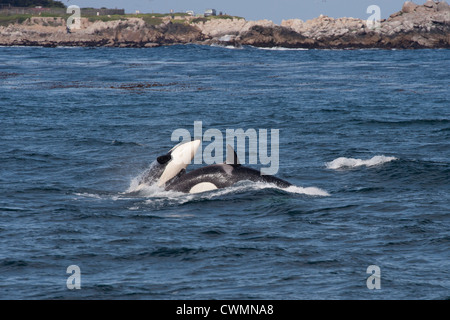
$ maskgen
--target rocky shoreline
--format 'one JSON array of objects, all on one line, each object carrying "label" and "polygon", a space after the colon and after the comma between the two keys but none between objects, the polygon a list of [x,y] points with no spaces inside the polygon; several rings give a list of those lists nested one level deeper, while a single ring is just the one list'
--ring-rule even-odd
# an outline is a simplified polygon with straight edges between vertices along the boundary
[{"label": "rocky shoreline", "polygon": [[365,20],[350,18],[334,18],[323,16],[304,22],[298,19],[284,20],[279,26],[268,20],[250,21],[243,19],[216,19],[198,23],[174,21],[168,19],[157,25],[148,24],[144,19],[133,17],[121,20],[91,22],[88,18],[81,18],[81,28],[68,33],[65,20],[61,18],[45,17],[33,17],[22,22],[0,27],[0,46],[38,46],[53,47],[57,46],[110,47],[154,47],[166,45],[191,43],[198,44],[236,46],[277,47],[319,49],[348,49],[371,48],[396,49],[450,48],[450,7],[445,1],[437,2],[429,0],[423,6],[407,1],[400,11],[391,15],[388,19],[382,20],[377,28],[370,28]]}]

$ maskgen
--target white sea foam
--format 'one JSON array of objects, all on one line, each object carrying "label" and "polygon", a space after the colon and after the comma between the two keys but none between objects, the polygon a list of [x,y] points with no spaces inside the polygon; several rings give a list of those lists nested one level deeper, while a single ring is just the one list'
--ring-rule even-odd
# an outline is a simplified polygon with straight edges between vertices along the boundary
[{"label": "white sea foam", "polygon": [[[129,207],[130,211],[140,210],[143,203],[146,207],[150,206],[154,208],[161,208],[169,206],[178,205],[195,201],[209,200],[222,197],[231,194],[238,194],[243,192],[264,190],[265,189],[277,189],[288,193],[312,196],[318,196],[325,197],[331,195],[324,190],[316,187],[306,187],[292,186],[285,188],[280,188],[273,184],[260,182],[256,183],[248,181],[242,181],[230,187],[194,194],[190,194],[174,191],[168,191],[154,184],[150,185],[142,184],[138,184],[139,177],[135,177],[130,183],[128,190],[123,193],[112,195],[106,195],[102,196],[98,194],[88,193],[75,193],[76,197],[94,199],[99,200],[104,199],[108,199],[116,201],[127,200],[135,200],[144,201],[140,204],[136,203]],[[180,215],[180,217],[189,217],[186,215]]]},{"label": "white sea foam", "polygon": [[99,194],[87,193],[75,193],[76,196],[83,198],[89,198],[102,199],[102,198]]},{"label": "white sea foam", "polygon": [[391,161],[398,160],[394,157],[383,156],[385,155],[378,155],[380,156],[375,156],[370,159],[366,160],[351,158],[341,157],[334,160],[325,164],[328,169],[334,169],[353,168],[357,167],[364,166],[370,167],[380,165]]},{"label": "white sea foam", "polygon": [[127,193],[134,193],[139,196],[144,197],[169,197],[180,194],[184,194],[177,192],[167,191],[160,187],[155,184],[150,185],[142,184],[137,187],[133,189],[129,188],[126,192]]},{"label": "white sea foam", "polygon": [[[164,206],[168,204],[183,204],[192,201],[203,200],[207,200],[224,196],[230,194],[240,193],[250,191],[257,191],[265,189],[278,189],[293,194],[300,194],[312,196],[320,196],[325,197],[331,195],[326,191],[316,187],[302,187],[293,185],[286,188],[281,188],[273,184],[261,182],[256,183],[248,181],[242,181],[230,187],[194,194],[190,194],[174,191],[167,190],[154,184],[140,184],[141,178],[145,171],[130,181],[130,185],[126,191],[122,193],[113,195],[102,195],[91,193],[75,193],[76,196],[81,198],[102,199],[111,199],[115,201],[123,200],[127,200],[139,198],[144,198],[144,203],[158,206]],[[129,210],[138,210],[139,206],[133,206]]]},{"label": "white sea foam", "polygon": [[261,50],[278,51],[307,51],[310,49],[304,48],[296,48],[278,47],[256,47],[256,48]]},{"label": "white sea foam", "polygon": [[242,50],[243,48],[239,46],[228,45],[214,44],[209,45],[212,47],[224,48],[227,49],[238,50]]},{"label": "white sea foam", "polygon": [[326,191],[316,187],[306,187],[306,188],[295,186],[291,186],[289,187],[282,190],[284,190],[291,193],[303,194],[307,195],[316,196],[330,196],[330,194]]},{"label": "white sea foam", "polygon": [[[307,187],[291,186],[287,188],[282,188],[275,186],[277,185],[262,182],[256,183],[248,181],[243,181],[236,184],[231,187],[193,194],[188,194],[175,191],[168,191],[154,184],[139,184],[141,177],[145,172],[131,180],[129,188],[122,196],[130,196],[132,193],[134,198],[135,196],[145,198],[144,204],[156,207],[164,207],[167,205],[179,205],[193,201],[209,200],[212,199],[225,196],[229,194],[235,194],[250,191],[256,191],[266,189],[277,189],[294,194],[300,194],[312,196],[329,196],[329,193],[317,187]],[[134,207],[129,210],[137,210],[138,207]]]},{"label": "white sea foam", "polygon": [[235,37],[235,36],[227,34],[228,35],[225,35],[221,37],[218,39],[219,41],[228,42],[234,39]]},{"label": "white sea foam", "polygon": [[306,187],[292,186],[285,188],[280,188],[275,185],[261,182],[257,183],[249,182],[245,181],[227,188],[213,190],[211,191],[194,194],[189,194],[173,191],[167,191],[155,185],[141,185],[133,189],[130,188],[127,192],[138,192],[139,196],[150,198],[148,202],[160,201],[169,198],[181,204],[196,199],[210,199],[223,196],[228,194],[237,193],[248,191],[256,191],[266,189],[278,189],[289,193],[316,196],[329,196],[329,193],[317,187]]}]

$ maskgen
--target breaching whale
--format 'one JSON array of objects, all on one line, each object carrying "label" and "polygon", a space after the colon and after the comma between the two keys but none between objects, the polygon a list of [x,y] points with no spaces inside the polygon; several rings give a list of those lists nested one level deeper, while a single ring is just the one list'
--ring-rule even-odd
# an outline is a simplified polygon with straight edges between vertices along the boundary
[{"label": "breaching whale", "polygon": [[193,141],[179,144],[174,147],[166,154],[158,157],[140,179],[139,185],[145,185],[156,184],[164,189],[186,193],[199,193],[229,187],[240,181],[264,182],[276,185],[277,187],[284,188],[291,186],[289,182],[270,175],[261,175],[260,171],[250,168],[241,165],[237,157],[236,153],[231,146],[227,145],[227,158],[225,163],[209,165],[186,173],[186,166],[191,162],[195,155],[200,144],[200,140]]}]

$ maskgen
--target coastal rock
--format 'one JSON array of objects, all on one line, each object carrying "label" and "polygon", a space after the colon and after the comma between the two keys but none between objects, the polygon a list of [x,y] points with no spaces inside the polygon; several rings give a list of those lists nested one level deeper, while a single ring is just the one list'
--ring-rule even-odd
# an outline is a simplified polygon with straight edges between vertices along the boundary
[{"label": "coastal rock", "polygon": [[81,18],[81,28],[72,30],[68,34],[66,26],[66,21],[59,18],[33,17],[26,20],[21,24],[14,24],[4,27],[0,27],[0,45],[53,46],[107,46],[130,47],[140,47],[170,44],[177,43],[186,43],[202,41],[204,38],[200,30],[190,25],[168,23],[154,26],[148,26],[143,19],[137,18],[129,18],[124,20],[100,21],[91,22],[86,18]]},{"label": "coastal rock", "polygon": [[32,17],[20,23],[13,23],[6,26],[0,26],[0,45],[51,46],[106,46],[129,47],[151,47],[163,45],[191,43],[229,45],[237,46],[248,45],[267,47],[280,46],[294,48],[389,48],[450,48],[450,6],[444,1],[440,2],[428,1],[422,6],[409,1],[404,3],[402,10],[390,16],[387,20],[383,20],[376,26],[369,25],[366,20],[351,18],[334,18],[322,15],[314,19],[304,21],[297,19],[283,20],[279,26],[269,20],[247,21],[243,19],[212,19],[205,22],[192,23],[193,19],[175,21],[169,17],[160,20],[160,24],[150,24],[142,18],[133,17],[108,21],[92,21],[87,18],[81,18],[81,28],[67,32],[66,22],[63,18],[41,17]]},{"label": "coastal rock", "polygon": [[359,19],[349,18],[342,18],[336,19],[325,16],[321,16],[319,17],[305,22],[296,19],[286,20],[282,20],[281,26],[288,28],[307,37],[315,39],[321,39],[329,37],[338,37],[350,33],[363,33],[366,26],[366,22]]},{"label": "coastal rock", "polygon": [[437,11],[443,12],[444,11],[450,11],[450,6],[446,1],[442,1],[437,4]]},{"label": "coastal rock", "polygon": [[298,32],[302,29],[304,22],[303,20],[299,19],[290,19],[288,20],[282,20],[281,25],[282,27],[289,28],[297,32]]},{"label": "coastal rock", "polygon": [[215,19],[205,22],[201,22],[193,25],[202,31],[201,32],[206,36],[204,37],[213,38],[218,38],[227,35],[234,35],[236,36],[244,33],[248,31],[255,26],[274,27],[275,25],[272,21],[268,20],[248,21],[244,19]]},{"label": "coastal rock", "polygon": [[[350,18],[342,18],[336,19],[326,16],[322,16],[305,22],[297,19],[283,20],[281,26],[291,30],[313,41],[313,47],[322,48],[450,48],[450,24],[447,3],[443,2],[436,3],[432,1],[420,6],[408,1],[404,4],[402,10],[392,15],[389,19],[380,21],[379,27],[374,28],[370,27],[365,20]],[[304,46],[305,41],[301,40],[296,44],[300,47]]]},{"label": "coastal rock", "polygon": [[241,35],[240,43],[243,45],[249,45],[261,47],[285,47],[289,48],[294,47],[299,47],[310,48],[314,47],[315,41],[307,38],[296,32],[280,26],[270,27],[258,25],[254,26],[248,31]]},{"label": "coastal rock", "polygon": [[428,8],[432,8],[436,7],[436,3],[435,2],[431,0],[427,0],[425,4],[423,6]]},{"label": "coastal rock", "polygon": [[144,47],[149,48],[157,47],[161,46],[157,43],[154,43],[151,42],[144,44]]},{"label": "coastal rock", "polygon": [[403,4],[402,11],[404,13],[409,13],[414,12],[418,5],[410,1],[408,1]]}]

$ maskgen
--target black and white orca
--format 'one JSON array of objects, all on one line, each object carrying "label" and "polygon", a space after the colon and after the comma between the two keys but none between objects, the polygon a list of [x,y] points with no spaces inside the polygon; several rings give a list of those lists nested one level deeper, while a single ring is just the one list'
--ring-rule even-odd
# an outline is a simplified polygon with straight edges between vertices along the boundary
[{"label": "black and white orca", "polygon": [[263,182],[273,184],[281,188],[286,188],[292,185],[288,182],[270,175],[261,175],[260,171],[250,168],[241,165],[234,150],[231,146],[227,145],[227,159],[225,163],[209,165],[186,173],[186,166],[191,162],[195,155],[200,144],[200,140],[195,140],[190,142],[178,144],[166,154],[158,157],[142,177],[139,183],[140,186],[154,184],[164,188],[164,189],[186,193],[199,193],[229,187],[241,181]]}]

